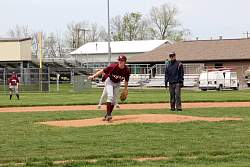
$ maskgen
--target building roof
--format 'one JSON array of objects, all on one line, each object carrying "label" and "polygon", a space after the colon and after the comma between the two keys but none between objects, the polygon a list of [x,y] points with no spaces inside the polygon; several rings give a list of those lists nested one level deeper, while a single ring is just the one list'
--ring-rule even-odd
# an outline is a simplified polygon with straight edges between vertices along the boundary
[{"label": "building roof", "polygon": [[167,43],[157,48],[152,51],[138,55],[128,59],[128,62],[162,62],[169,58],[168,55],[171,52],[176,52],[177,58],[182,61],[212,61],[235,60],[250,60],[250,38],[245,38],[241,39],[231,39],[209,40],[201,40],[183,41],[172,44],[172,45]]},{"label": "building roof", "polygon": [[[169,43],[171,41],[165,40],[143,40],[139,41],[116,41],[110,42],[111,50],[112,53],[141,53],[150,51],[161,45],[165,43]],[[90,42],[84,45],[69,54],[75,55],[82,54],[101,54],[108,53],[108,42]]]},{"label": "building roof", "polygon": [[0,38],[0,42],[19,42],[29,40],[31,40],[30,36],[29,38]]}]

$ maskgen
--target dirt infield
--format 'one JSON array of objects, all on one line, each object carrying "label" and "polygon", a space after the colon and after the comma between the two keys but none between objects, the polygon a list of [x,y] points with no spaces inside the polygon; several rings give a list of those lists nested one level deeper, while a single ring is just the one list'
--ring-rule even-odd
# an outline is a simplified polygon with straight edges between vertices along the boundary
[{"label": "dirt infield", "polygon": [[[88,110],[97,110],[97,106],[95,105],[75,105],[73,106],[45,106],[25,107],[16,107],[0,108],[0,112],[29,112],[48,111],[69,111]],[[220,107],[250,107],[250,102],[201,102],[199,103],[183,103],[183,108],[201,108]],[[121,104],[120,107],[121,110],[134,109],[165,109],[169,108],[169,104],[165,103],[153,103],[151,104]],[[105,106],[102,106],[102,110],[105,110]]]},{"label": "dirt infield", "polygon": [[113,122],[102,121],[102,118],[85,119],[79,120],[70,120],[56,121],[40,122],[40,124],[63,127],[84,127],[88,126],[107,125],[121,124],[128,123],[163,123],[180,122],[201,121],[206,121],[213,122],[231,120],[241,120],[241,118],[224,118],[206,117],[202,117],[188,116],[172,114],[140,114],[136,115],[131,115],[115,116],[112,121]]}]

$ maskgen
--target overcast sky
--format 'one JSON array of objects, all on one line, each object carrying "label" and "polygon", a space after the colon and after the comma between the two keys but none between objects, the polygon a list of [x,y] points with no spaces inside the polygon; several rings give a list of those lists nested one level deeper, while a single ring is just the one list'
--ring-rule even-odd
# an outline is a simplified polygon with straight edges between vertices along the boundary
[{"label": "overcast sky", "polygon": [[[169,3],[176,6],[179,11],[177,18],[181,22],[183,27],[191,30],[192,38],[199,37],[199,39],[203,39],[218,38],[219,36],[223,36],[223,38],[242,38],[244,32],[250,31],[250,22],[248,17],[250,16],[250,0],[110,0],[110,17],[112,17],[130,12],[139,12],[143,14],[148,14],[152,6],[158,6],[165,3]],[[0,0],[0,36],[5,37],[9,28],[18,25],[28,25],[31,29],[36,31],[55,32],[62,34],[66,31],[66,25],[72,22],[88,21],[90,23],[96,23],[107,27],[107,0]]]}]

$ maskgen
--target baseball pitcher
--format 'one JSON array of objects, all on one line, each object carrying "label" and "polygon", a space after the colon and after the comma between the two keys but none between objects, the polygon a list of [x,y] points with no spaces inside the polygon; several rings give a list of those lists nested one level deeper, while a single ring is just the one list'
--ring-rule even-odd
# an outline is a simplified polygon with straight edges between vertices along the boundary
[{"label": "baseball pitcher", "polygon": [[111,64],[107,67],[102,70],[99,71],[93,75],[89,76],[88,79],[92,80],[96,78],[98,76],[104,74],[104,76],[102,80],[103,81],[105,82],[105,87],[107,95],[107,104],[106,102],[107,110],[106,114],[104,117],[103,121],[111,121],[112,119],[112,113],[115,103],[116,100],[117,102],[117,95],[119,91],[121,81],[125,80],[124,91],[123,89],[123,93],[127,98],[128,92],[128,83],[130,75],[130,72],[127,65],[126,64],[127,59],[126,56],[122,55],[121,54],[118,58],[118,63]]}]

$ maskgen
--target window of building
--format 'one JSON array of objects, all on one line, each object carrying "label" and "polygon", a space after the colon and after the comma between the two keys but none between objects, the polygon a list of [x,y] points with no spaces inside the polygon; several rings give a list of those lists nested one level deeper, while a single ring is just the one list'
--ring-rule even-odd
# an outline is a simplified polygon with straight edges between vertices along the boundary
[{"label": "window of building", "polygon": [[223,63],[215,63],[214,67],[217,68],[222,68],[223,67]]}]

